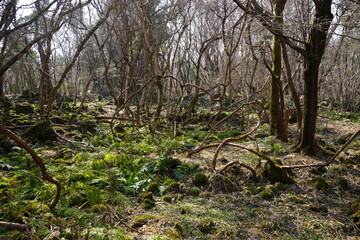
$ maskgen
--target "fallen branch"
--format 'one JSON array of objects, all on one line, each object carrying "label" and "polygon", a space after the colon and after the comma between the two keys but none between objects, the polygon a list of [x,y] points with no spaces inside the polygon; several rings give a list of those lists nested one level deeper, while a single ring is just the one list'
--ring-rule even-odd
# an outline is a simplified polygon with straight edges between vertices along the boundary
[{"label": "fallen branch", "polygon": [[122,117],[108,116],[98,116],[100,117],[95,117],[96,120],[119,120],[124,121],[139,122],[139,120],[135,119],[131,119]]},{"label": "fallen branch", "polygon": [[29,225],[25,224],[21,224],[17,223],[9,222],[0,221],[0,227],[11,228],[9,229],[14,229],[22,231],[26,231],[29,227]]},{"label": "fallen branch", "polygon": [[345,150],[348,145],[360,134],[360,130],[356,131],[351,137],[336,153],[324,163],[315,164],[311,164],[293,165],[287,165],[281,166],[281,168],[288,169],[302,168],[313,167],[329,166],[336,158],[341,152]]},{"label": "fallen branch", "polygon": [[0,125],[0,133],[1,133],[13,140],[17,145],[27,151],[31,156],[35,162],[36,164],[40,169],[42,174],[42,178],[47,181],[56,185],[56,193],[52,203],[51,203],[49,207],[51,211],[55,206],[56,206],[59,200],[61,191],[61,186],[60,182],[59,182],[47,173],[47,169],[42,160],[28,144],[11,131],[4,127],[4,126]]},{"label": "fallen branch", "polygon": [[[20,125],[18,126],[7,126],[5,127],[9,130],[24,129],[26,129],[31,127],[34,125]],[[73,124],[72,124],[50,124],[51,127],[71,127],[76,128],[80,126]]]}]

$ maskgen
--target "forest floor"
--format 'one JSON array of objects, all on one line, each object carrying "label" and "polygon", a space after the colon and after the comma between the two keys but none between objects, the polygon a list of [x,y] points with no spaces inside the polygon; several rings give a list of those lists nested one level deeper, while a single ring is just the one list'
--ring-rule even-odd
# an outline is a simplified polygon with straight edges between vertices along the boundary
[{"label": "forest floor", "polygon": [[[295,183],[272,183],[263,177],[256,181],[251,180],[249,171],[237,166],[231,167],[221,175],[212,171],[211,164],[217,148],[210,148],[188,157],[188,149],[197,148],[209,133],[206,123],[200,122],[179,126],[175,131],[166,125],[161,133],[152,136],[146,127],[124,122],[116,123],[117,135],[113,136],[107,122],[95,123],[94,116],[109,115],[110,106],[91,106],[86,113],[58,111],[58,119],[77,119],[72,126],[52,126],[60,138],[54,144],[33,142],[31,145],[42,158],[50,173],[62,183],[63,189],[59,203],[51,212],[46,204],[51,202],[55,189],[52,185],[39,178],[39,171],[26,152],[12,145],[0,153],[0,221],[16,222],[29,225],[28,231],[23,232],[0,227],[0,239],[153,239],[354,239],[360,239],[359,219],[354,218],[354,202],[360,198],[360,138],[356,139],[331,165],[325,168],[302,168],[292,170],[290,174]],[[274,159],[280,159],[285,165],[319,163],[326,160],[291,152],[296,140],[297,125],[293,122],[289,129],[289,142],[283,143],[268,135],[268,125],[264,124],[248,139],[236,142],[241,145],[261,152]],[[348,118],[336,119],[323,116],[318,118],[317,137],[319,143],[333,155],[349,137],[360,128],[359,119],[352,121]],[[255,170],[260,175],[265,162],[247,151],[227,146],[219,152],[217,170],[233,161],[240,161],[254,168],[261,161],[261,166]],[[14,127],[34,123],[34,114],[17,114],[12,110],[2,117],[5,125]],[[221,131],[211,133],[205,145],[243,134],[235,124]],[[27,130],[13,128],[20,136]],[[253,118],[248,124],[248,129],[256,124]]]}]

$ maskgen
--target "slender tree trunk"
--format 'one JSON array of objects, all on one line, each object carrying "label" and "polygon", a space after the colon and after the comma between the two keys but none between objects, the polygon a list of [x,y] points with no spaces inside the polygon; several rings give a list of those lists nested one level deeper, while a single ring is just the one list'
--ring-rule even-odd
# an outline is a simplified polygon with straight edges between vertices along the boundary
[{"label": "slender tree trunk", "polygon": [[328,30],[334,15],[331,14],[331,0],[314,0],[315,6],[315,15],[312,28],[310,34],[309,39],[306,45],[306,54],[304,57],[304,81],[305,85],[303,118],[301,131],[300,142],[296,149],[296,150],[301,151],[307,154],[317,154],[320,149],[315,139],[316,124],[318,105],[318,79],[319,69],[322,57],[325,51]]},{"label": "slender tree trunk", "polygon": [[[282,140],[285,140],[285,131],[283,121],[283,115],[284,107],[280,100],[282,92],[281,79],[282,58],[281,53],[281,39],[277,36],[273,34],[272,43],[272,72],[270,86],[270,128],[271,134]],[[277,28],[277,31],[282,32],[283,18],[282,14],[287,0],[273,0],[274,12],[274,27]]]}]

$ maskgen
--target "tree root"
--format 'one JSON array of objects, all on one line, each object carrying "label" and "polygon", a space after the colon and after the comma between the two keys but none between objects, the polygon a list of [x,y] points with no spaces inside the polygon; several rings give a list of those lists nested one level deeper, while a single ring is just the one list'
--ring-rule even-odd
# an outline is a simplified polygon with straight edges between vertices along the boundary
[{"label": "tree root", "polygon": [[360,130],[356,131],[351,137],[336,153],[325,162],[323,163],[315,164],[311,164],[293,165],[287,165],[281,166],[281,168],[288,169],[302,168],[313,167],[329,166],[336,158],[341,152],[345,150],[348,145],[350,145],[351,142],[355,140],[356,137],[360,134]]}]

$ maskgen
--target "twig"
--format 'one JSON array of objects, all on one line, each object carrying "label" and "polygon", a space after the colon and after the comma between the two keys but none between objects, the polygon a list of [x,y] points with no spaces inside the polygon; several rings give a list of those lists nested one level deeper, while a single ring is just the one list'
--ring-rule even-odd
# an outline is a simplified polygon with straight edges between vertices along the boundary
[{"label": "twig", "polygon": [[98,116],[100,117],[95,117],[96,120],[120,120],[124,121],[139,122],[139,120],[135,119],[131,119],[122,117],[106,116]]},{"label": "twig", "polygon": [[21,224],[17,223],[9,222],[0,221],[0,227],[3,227],[12,229],[16,229],[22,231],[26,231],[29,227],[29,225],[25,224]]},{"label": "twig", "polygon": [[126,223],[112,210],[108,204],[104,201],[103,203],[111,214],[117,219],[119,220],[121,224],[122,224],[126,227],[132,231],[136,232],[140,234],[142,233],[137,230],[131,227]]}]

